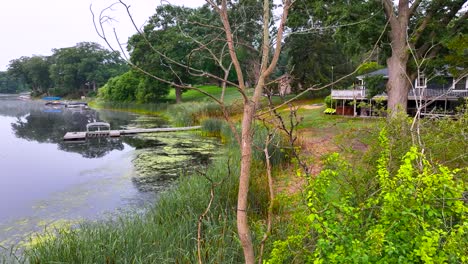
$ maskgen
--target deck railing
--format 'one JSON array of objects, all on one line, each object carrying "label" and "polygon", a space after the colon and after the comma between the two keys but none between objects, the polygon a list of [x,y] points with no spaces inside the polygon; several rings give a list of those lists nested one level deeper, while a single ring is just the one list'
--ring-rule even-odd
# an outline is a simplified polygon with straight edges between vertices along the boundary
[{"label": "deck railing", "polygon": [[360,90],[333,90],[331,91],[331,95],[333,99],[362,99],[366,97],[366,93],[365,90],[364,90],[358,89]]}]

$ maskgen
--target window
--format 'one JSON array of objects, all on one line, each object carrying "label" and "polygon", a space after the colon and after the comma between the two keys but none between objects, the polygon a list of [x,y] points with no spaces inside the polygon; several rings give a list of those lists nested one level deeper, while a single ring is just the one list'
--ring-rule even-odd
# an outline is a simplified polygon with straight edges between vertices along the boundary
[{"label": "window", "polygon": [[421,76],[420,74],[416,80],[416,87],[419,88],[426,87],[426,79],[424,75],[422,73]]}]

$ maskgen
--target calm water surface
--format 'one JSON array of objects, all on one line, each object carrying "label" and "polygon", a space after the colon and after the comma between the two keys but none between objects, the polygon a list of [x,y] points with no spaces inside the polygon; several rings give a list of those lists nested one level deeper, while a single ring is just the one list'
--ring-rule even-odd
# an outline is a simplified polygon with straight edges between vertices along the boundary
[{"label": "calm water surface", "polygon": [[64,134],[69,131],[83,131],[88,122],[103,121],[110,123],[112,129],[131,127],[158,127],[166,125],[163,119],[120,112],[87,110],[73,110],[61,107],[51,108],[46,106],[40,101],[21,101],[15,96],[0,95],[0,246],[7,247],[25,240],[33,233],[75,223],[83,219],[90,220],[99,219],[123,210],[142,208],[145,204],[154,200],[157,192],[179,175],[181,169],[200,162],[207,162],[217,143],[199,137],[193,133],[152,134],[116,139],[100,138],[77,143],[67,143],[62,140]]}]

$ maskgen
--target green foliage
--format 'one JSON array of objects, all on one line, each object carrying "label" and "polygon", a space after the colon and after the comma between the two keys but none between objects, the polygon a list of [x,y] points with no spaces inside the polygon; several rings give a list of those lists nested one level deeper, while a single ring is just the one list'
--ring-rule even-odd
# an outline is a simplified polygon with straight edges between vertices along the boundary
[{"label": "green foliage", "polygon": [[124,72],[127,68],[119,57],[118,52],[111,52],[105,49],[97,43],[85,42],[81,42],[72,47],[62,48],[53,50],[53,54],[50,58],[51,64],[49,70],[51,79],[55,87],[66,90],[68,94],[83,94],[88,90],[94,90],[106,83],[109,78],[116,76]]},{"label": "green foliage", "polygon": [[332,108],[326,108],[323,113],[328,114],[330,114],[331,115],[336,113],[336,109]]},{"label": "green foliage", "polygon": [[48,93],[58,95],[83,95],[91,90],[95,91],[99,87],[103,85],[108,79],[124,72],[127,68],[120,58],[118,52],[111,52],[105,49],[96,43],[82,42],[73,47],[54,49],[52,56],[41,56],[23,57],[10,61],[8,70],[8,74],[31,89],[33,95],[40,95]]},{"label": "green foliage", "polygon": [[0,70],[0,93],[15,93],[20,92],[26,90],[27,87],[25,85],[21,80],[21,79],[16,78],[13,76],[8,72],[1,72]]},{"label": "green foliage", "polygon": [[333,107],[336,102],[336,100],[333,100],[331,97],[331,95],[329,95],[325,97],[324,102],[328,109],[329,108],[333,108]]},{"label": "green foliage", "polygon": [[464,135],[468,135],[468,111],[465,111],[458,114],[453,117],[439,119],[430,121],[423,119],[421,126],[422,139],[426,146],[426,155],[436,161],[452,168],[462,168],[467,166],[468,162],[468,156],[466,155],[468,147],[468,141],[466,140]]},{"label": "green foliage", "polygon": [[446,55],[444,59],[444,63],[448,64],[450,66],[449,70],[451,74],[455,77],[460,76],[468,67],[467,51],[468,43],[468,34],[464,33],[460,33],[455,36],[451,39],[449,39],[445,45],[448,51],[449,51]]},{"label": "green foliage", "polygon": [[285,240],[276,242],[269,263],[373,263],[377,262],[388,263],[413,263],[417,262],[436,263],[448,262],[455,263],[468,261],[466,251],[459,249],[468,248],[468,240],[465,234],[468,230],[467,218],[468,206],[462,201],[468,172],[466,167],[462,169],[452,169],[429,161],[415,146],[402,155],[397,170],[391,169],[391,163],[395,158],[396,152],[392,150],[392,138],[387,137],[387,133],[384,129],[380,135],[381,151],[374,169],[360,169],[356,164],[352,165],[345,161],[337,154],[330,155],[325,161],[325,166],[321,173],[309,183],[307,198],[310,213],[307,217],[308,225],[307,229],[290,236]]},{"label": "green foliage", "polygon": [[151,78],[133,71],[129,71],[119,76],[110,79],[105,86],[99,89],[98,93],[100,98],[107,101],[120,102],[135,102],[141,104],[155,102],[159,101],[166,96],[169,91],[169,87],[167,84],[159,82]]},{"label": "green foliage", "polygon": [[[288,69],[294,77],[294,83],[293,88],[298,90],[299,84],[303,87],[310,87],[314,85],[329,83],[338,79],[351,71],[353,65],[346,61],[346,57],[343,53],[343,48],[341,44],[333,39],[333,32],[325,31],[313,32],[307,34],[293,34],[286,38],[285,47],[285,52],[287,53],[288,65]],[[344,83],[341,85],[345,86],[349,83]],[[324,93],[329,92],[325,89]]]},{"label": "green foliage", "polygon": [[51,63],[48,57],[40,56],[34,56],[30,57],[22,56],[24,57],[10,61],[8,70],[8,74],[13,77],[22,82],[32,89],[33,94],[42,94],[47,92],[51,85],[51,79],[49,74],[49,70]]},{"label": "green foliage", "polygon": [[376,62],[372,61],[368,62],[365,62],[358,66],[357,74],[361,74],[360,75],[368,73],[384,68],[385,67],[381,65]]},{"label": "green foliage", "polygon": [[372,76],[367,76],[364,78],[364,82],[366,87],[366,95],[369,99],[375,96],[384,92],[386,88],[385,83],[384,76],[382,75],[376,75]]},{"label": "green foliage", "polygon": [[[288,18],[288,25],[295,31],[311,34],[315,34],[323,30],[310,30],[318,27],[333,28],[331,37],[335,42],[340,44],[340,51],[348,61],[349,60],[360,63],[363,53],[369,51],[382,32],[386,21],[382,6],[379,1],[370,1],[352,0],[346,1],[324,0],[310,0],[306,1],[297,2],[293,5]],[[350,25],[348,26],[336,26],[338,25]],[[347,65],[352,67],[353,65]]]}]

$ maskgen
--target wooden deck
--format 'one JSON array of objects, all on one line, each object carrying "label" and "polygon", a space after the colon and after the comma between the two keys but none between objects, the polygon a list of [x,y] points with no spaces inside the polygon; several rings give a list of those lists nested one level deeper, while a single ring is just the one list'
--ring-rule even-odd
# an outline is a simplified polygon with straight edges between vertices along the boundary
[{"label": "wooden deck", "polygon": [[63,139],[66,141],[83,140],[87,138],[106,137],[119,137],[122,135],[131,135],[143,133],[171,132],[183,131],[196,130],[201,128],[201,126],[193,126],[191,127],[187,127],[165,128],[156,128],[144,129],[140,128],[136,129],[120,130],[103,130],[99,131],[77,132],[68,132],[65,134]]}]

